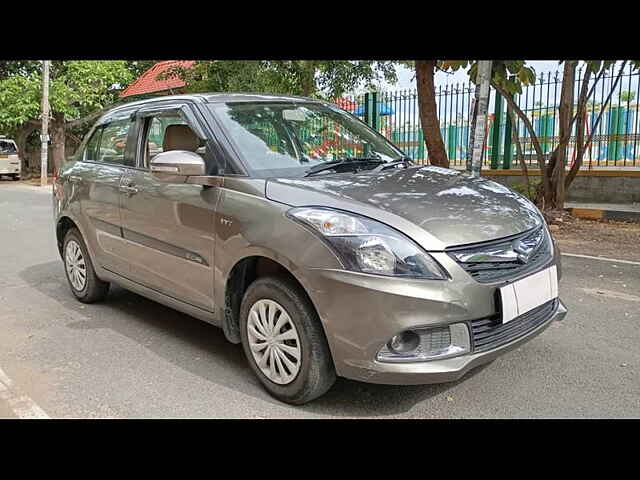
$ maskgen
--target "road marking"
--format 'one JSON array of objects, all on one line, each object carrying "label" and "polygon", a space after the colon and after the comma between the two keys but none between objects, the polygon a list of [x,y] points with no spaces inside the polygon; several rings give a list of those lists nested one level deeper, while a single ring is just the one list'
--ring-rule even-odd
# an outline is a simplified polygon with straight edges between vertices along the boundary
[{"label": "road marking", "polygon": [[566,256],[573,257],[590,259],[606,261],[610,262],[627,264],[636,265],[640,265],[640,262],[631,261],[625,260],[613,259],[604,257],[600,257],[585,255],[566,253],[562,252],[561,255]]},{"label": "road marking", "polygon": [[6,401],[13,412],[21,419],[46,419],[50,418],[31,398],[19,391],[10,378],[0,368],[0,400]]},{"label": "road marking", "polygon": [[607,290],[598,288],[580,288],[588,294],[593,295],[601,295],[612,298],[629,301],[640,302],[640,297],[622,292],[614,291]]}]

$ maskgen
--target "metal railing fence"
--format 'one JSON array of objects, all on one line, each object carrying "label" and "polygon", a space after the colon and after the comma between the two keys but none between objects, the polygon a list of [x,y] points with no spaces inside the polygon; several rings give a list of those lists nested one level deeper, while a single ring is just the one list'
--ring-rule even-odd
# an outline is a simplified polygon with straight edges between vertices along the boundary
[{"label": "metal railing fence", "polygon": [[[590,147],[585,154],[582,168],[613,167],[640,167],[640,116],[638,110],[640,95],[640,74],[629,66],[624,72],[596,130]],[[409,156],[420,163],[428,163],[428,155],[419,117],[417,90],[408,90],[373,92],[360,95],[345,96],[336,100],[336,104],[362,119],[397,145]],[[470,82],[437,86],[436,97],[441,134],[452,166],[461,168],[465,165],[470,142],[470,120],[476,85]],[[490,112],[483,155],[483,168],[519,168],[515,146],[512,140],[512,130],[517,131],[526,163],[535,167],[537,163],[531,139],[521,119],[517,117],[513,126],[507,113],[505,100],[491,88],[490,97]],[[541,73],[534,84],[525,88],[514,99],[531,121],[544,153],[548,154],[557,146],[559,139],[559,123],[558,118],[562,76],[560,72]],[[585,138],[589,135],[618,73],[616,68],[604,74],[588,99],[587,110],[581,120],[585,127]],[[575,160],[575,122],[568,148],[568,162]],[[582,68],[576,72],[574,106],[577,101],[584,73]],[[591,77],[589,88],[593,84],[595,75]]]}]

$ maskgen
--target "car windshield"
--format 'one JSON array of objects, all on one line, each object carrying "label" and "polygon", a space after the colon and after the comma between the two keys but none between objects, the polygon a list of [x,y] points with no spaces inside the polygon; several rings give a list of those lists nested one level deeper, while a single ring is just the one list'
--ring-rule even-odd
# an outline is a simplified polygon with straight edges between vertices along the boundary
[{"label": "car windshield", "polygon": [[377,163],[397,161],[404,158],[404,154],[384,138],[351,115],[336,107],[302,101],[297,103],[289,102],[285,103],[249,102],[211,104],[209,106],[223,125],[250,168],[256,176],[303,176],[312,167],[342,160],[359,161],[371,168],[376,167],[376,162],[364,162],[364,160],[377,160]]},{"label": "car windshield", "polygon": [[12,154],[16,153],[16,148],[15,144],[11,141],[4,140],[0,140],[0,154]]}]

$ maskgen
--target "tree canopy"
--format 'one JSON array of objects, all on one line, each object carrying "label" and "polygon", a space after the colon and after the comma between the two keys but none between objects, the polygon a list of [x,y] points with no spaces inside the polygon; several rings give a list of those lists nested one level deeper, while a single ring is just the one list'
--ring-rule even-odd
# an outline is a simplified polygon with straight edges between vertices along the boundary
[{"label": "tree canopy", "polygon": [[289,94],[329,98],[335,98],[361,85],[370,86],[383,79],[391,83],[397,82],[396,69],[397,62],[364,60],[360,61],[282,60],[256,61],[242,61],[214,60],[198,62],[194,68],[188,70],[177,68],[167,74],[175,74],[187,81],[189,92],[216,91],[263,92]]},{"label": "tree canopy", "polygon": [[[117,98],[117,92],[134,78],[125,61],[70,61],[51,66],[50,101],[52,114],[63,114],[66,121],[77,119],[114,102]],[[24,69],[20,72],[15,72],[0,81],[0,130],[12,130],[32,120],[39,118],[41,107],[42,78],[40,69]]]}]

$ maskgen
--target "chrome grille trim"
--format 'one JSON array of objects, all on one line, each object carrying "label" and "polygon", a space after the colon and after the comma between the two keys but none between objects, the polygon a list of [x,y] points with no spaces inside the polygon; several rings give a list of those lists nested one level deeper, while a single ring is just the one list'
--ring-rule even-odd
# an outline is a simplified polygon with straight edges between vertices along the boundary
[{"label": "chrome grille trim", "polygon": [[[450,257],[477,281],[481,283],[508,282],[534,272],[548,265],[553,259],[552,241],[545,227],[541,226],[518,235],[493,241],[466,247],[457,247],[451,248],[446,251]],[[540,234],[542,235],[542,239],[529,255],[526,263],[519,259],[517,253],[514,249],[521,245],[533,245],[531,239]],[[472,257],[482,258],[483,252],[487,252],[485,261],[466,262],[459,259]],[[502,252],[503,259],[498,259],[494,253],[498,250]],[[515,252],[511,255],[506,254],[510,249]]]}]

